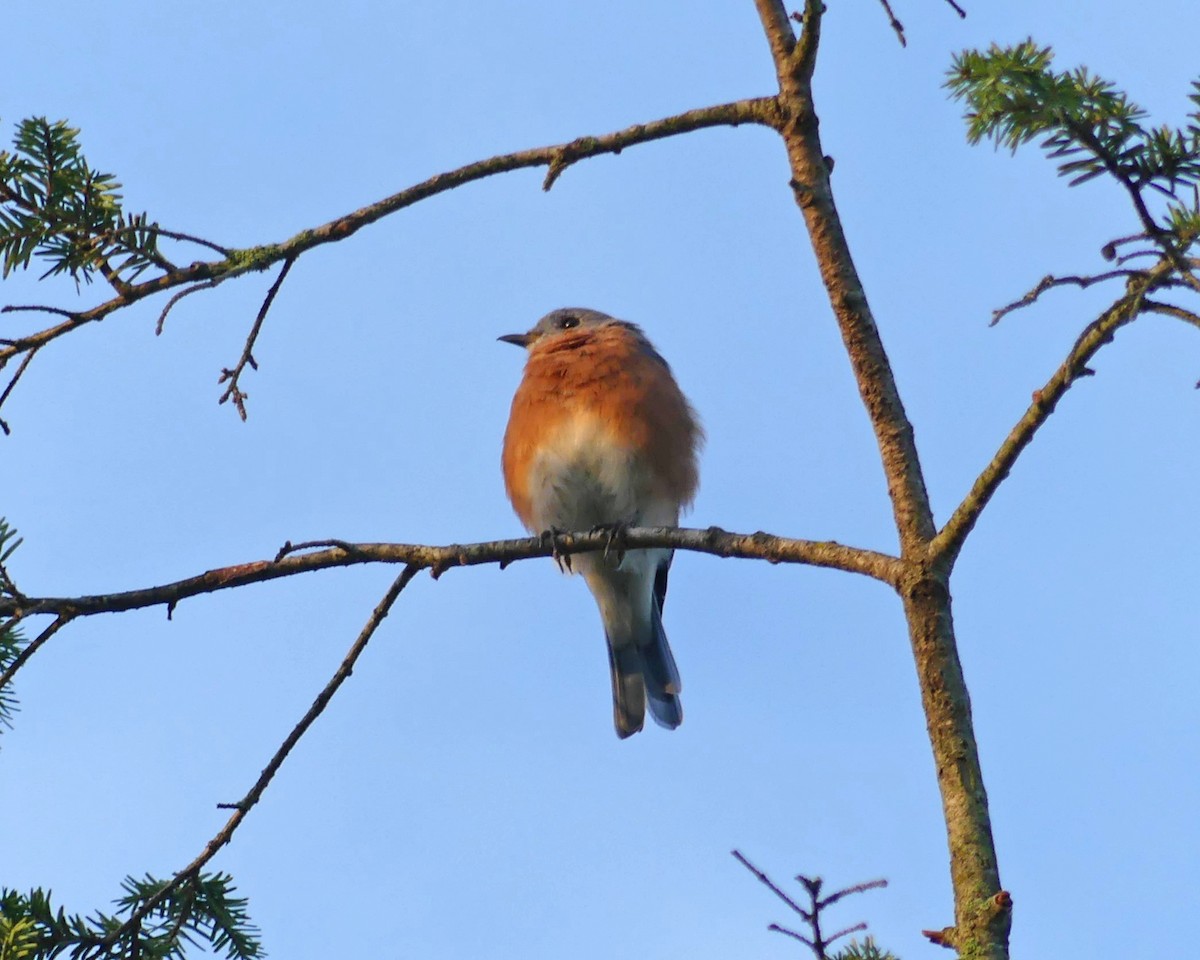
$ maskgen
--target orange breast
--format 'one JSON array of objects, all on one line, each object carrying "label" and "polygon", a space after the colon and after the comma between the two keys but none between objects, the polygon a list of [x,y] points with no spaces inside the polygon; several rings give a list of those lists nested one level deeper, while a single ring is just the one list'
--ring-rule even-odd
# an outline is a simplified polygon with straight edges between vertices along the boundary
[{"label": "orange breast", "polygon": [[515,395],[504,440],[502,462],[507,492],[517,515],[528,528],[532,518],[529,481],[532,466],[541,449],[582,412],[596,418],[604,425],[607,436],[630,450],[650,484],[648,495],[670,499],[685,507],[693,500],[698,484],[696,454],[703,437],[696,416],[665,364],[654,354],[646,341],[635,330],[618,324],[596,328],[569,331],[544,338],[531,348],[523,379]]}]

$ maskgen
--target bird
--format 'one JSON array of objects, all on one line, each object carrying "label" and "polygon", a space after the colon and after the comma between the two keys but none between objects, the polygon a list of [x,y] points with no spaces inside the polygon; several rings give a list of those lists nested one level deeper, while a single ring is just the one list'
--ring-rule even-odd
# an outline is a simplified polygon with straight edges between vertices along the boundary
[{"label": "bird", "polygon": [[[518,518],[533,535],[608,530],[610,548],[628,526],[676,527],[682,511],[693,503],[698,487],[698,456],[705,437],[696,412],[679,387],[668,364],[637,325],[593,309],[561,308],[546,314],[527,332],[497,338],[528,351],[523,376],[513,398],[501,459],[506,492]],[[680,675],[661,622],[673,550],[654,549],[588,551],[559,561],[566,573],[580,573],[598,605],[608,649],[616,733],[622,740],[643,729],[646,709],[660,726],[675,730],[682,721]]]}]

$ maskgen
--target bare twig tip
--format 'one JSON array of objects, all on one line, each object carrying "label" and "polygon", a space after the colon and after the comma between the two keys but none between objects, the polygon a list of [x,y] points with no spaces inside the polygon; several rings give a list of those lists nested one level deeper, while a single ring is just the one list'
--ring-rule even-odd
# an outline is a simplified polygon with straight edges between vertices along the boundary
[{"label": "bare twig tip", "polygon": [[907,45],[903,24],[897,19],[891,6],[889,0],[879,0],[889,20],[890,25],[897,37],[902,47],[906,47]]}]

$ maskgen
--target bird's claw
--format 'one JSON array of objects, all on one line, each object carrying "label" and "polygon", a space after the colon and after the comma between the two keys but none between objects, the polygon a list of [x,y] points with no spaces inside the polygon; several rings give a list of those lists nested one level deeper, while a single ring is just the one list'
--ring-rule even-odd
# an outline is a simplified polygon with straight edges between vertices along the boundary
[{"label": "bird's claw", "polygon": [[624,520],[610,523],[598,524],[591,528],[591,533],[603,533],[607,534],[603,557],[606,561],[610,559],[610,555],[615,551],[616,561],[615,565],[618,569],[623,563],[625,556],[625,536],[630,524]]},{"label": "bird's claw", "polygon": [[555,527],[550,527],[541,534],[542,543],[550,547],[552,557],[562,572],[569,573],[573,572],[570,554],[562,554],[559,548],[558,538],[565,532]]}]

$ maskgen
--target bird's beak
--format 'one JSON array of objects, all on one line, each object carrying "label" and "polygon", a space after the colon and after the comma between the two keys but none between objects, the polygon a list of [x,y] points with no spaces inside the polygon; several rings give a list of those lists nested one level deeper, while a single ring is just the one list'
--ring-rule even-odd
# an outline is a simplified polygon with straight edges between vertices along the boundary
[{"label": "bird's beak", "polygon": [[509,334],[498,337],[498,341],[509,343],[524,348],[528,347],[532,339],[530,334],[526,333],[524,334]]}]

